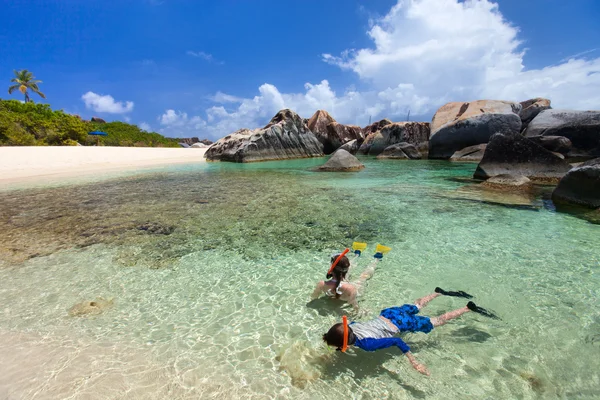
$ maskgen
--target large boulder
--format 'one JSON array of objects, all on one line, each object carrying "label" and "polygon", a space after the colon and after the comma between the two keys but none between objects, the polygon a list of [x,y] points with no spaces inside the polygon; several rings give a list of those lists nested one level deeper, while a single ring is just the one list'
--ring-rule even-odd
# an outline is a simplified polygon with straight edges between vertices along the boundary
[{"label": "large boulder", "polygon": [[467,147],[456,152],[451,156],[450,161],[475,161],[479,162],[483,157],[487,144],[478,144],[480,145],[471,146]]},{"label": "large boulder", "polygon": [[521,129],[521,119],[518,114],[521,110],[521,104],[507,101],[484,100],[463,103],[459,102],[449,103],[440,108],[433,117],[431,128],[431,135],[429,143],[429,158],[438,159],[448,159],[457,151],[467,147],[488,142],[492,135],[499,132],[506,133],[519,133]]},{"label": "large boulder", "polygon": [[549,151],[519,134],[507,134],[497,133],[492,136],[486,148],[484,155],[475,172],[474,179],[487,179],[494,176],[503,174],[522,175],[534,180],[551,181],[557,181],[569,171],[570,167],[565,161]]},{"label": "large boulder", "polygon": [[247,162],[314,157],[323,156],[322,145],[298,115],[289,109],[285,109],[278,112],[264,128],[252,130],[246,129],[241,129],[217,141],[206,151],[205,156],[208,160],[214,160],[237,162]]},{"label": "large boulder", "polygon": [[384,159],[421,159],[422,157],[421,153],[417,149],[414,145],[405,142],[401,142],[390,146],[384,149],[382,153],[377,156],[377,158]]},{"label": "large boulder", "polygon": [[429,138],[430,128],[430,124],[423,122],[399,122],[385,125],[381,130],[369,134],[365,139],[359,150],[362,154],[378,155],[391,145],[404,142],[412,144],[418,148],[426,146]]},{"label": "large boulder", "polygon": [[341,146],[340,147],[339,149],[343,149],[352,154],[356,154],[357,153],[360,146],[357,140],[356,139],[348,142],[347,142]]},{"label": "large boulder", "polygon": [[551,109],[551,102],[549,99],[539,98],[535,98],[533,99],[527,100],[520,103],[522,107],[521,111],[519,113],[522,123],[521,131],[525,130],[531,121],[542,111],[547,109]]},{"label": "large boulder", "polygon": [[525,132],[525,136],[563,136],[569,139],[572,143],[573,148],[569,154],[571,156],[589,156],[596,157],[600,156],[600,111],[579,111],[552,109],[540,112],[530,123]]},{"label": "large boulder", "polygon": [[529,136],[528,139],[543,147],[548,150],[552,152],[563,154],[568,154],[572,147],[572,142],[568,138],[561,136]]},{"label": "large boulder", "polygon": [[353,155],[342,149],[338,149],[325,164],[317,168],[318,171],[339,172],[346,172],[357,171],[363,169],[364,165]]},{"label": "large boulder", "polygon": [[586,162],[572,169],[562,178],[552,194],[552,200],[556,203],[573,204],[583,206],[589,208],[600,208],[600,157]]},{"label": "large boulder", "polygon": [[357,126],[339,124],[330,114],[323,110],[318,110],[308,121],[307,127],[314,133],[317,138],[323,145],[323,152],[326,154],[331,154],[341,146],[346,143],[352,140],[357,140],[361,142],[364,138],[364,136],[361,128]]},{"label": "large boulder", "polygon": [[99,123],[103,124],[107,122],[103,119],[98,117],[92,117],[91,120],[91,122]]},{"label": "large boulder", "polygon": [[364,136],[366,137],[370,134],[379,131],[384,127],[393,123],[391,120],[387,119],[383,119],[383,120],[378,121],[371,124],[362,129]]}]

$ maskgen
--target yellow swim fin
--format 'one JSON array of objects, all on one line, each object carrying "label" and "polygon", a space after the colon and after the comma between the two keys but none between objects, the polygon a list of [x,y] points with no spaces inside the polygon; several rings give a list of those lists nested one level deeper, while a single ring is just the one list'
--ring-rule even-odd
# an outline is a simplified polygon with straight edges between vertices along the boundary
[{"label": "yellow swim fin", "polygon": [[376,252],[374,256],[374,258],[378,258],[379,259],[383,258],[383,255],[389,252],[392,249],[389,247],[385,246],[378,244],[377,244],[376,248]]},{"label": "yellow swim fin", "polygon": [[353,242],[352,247],[352,248],[354,252],[357,256],[360,256],[362,251],[364,251],[367,247],[367,243],[357,242]]}]

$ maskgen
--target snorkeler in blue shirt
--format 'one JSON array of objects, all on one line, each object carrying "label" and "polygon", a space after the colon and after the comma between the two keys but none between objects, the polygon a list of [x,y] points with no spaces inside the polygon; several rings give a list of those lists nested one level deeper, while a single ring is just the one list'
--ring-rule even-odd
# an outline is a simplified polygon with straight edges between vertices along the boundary
[{"label": "snorkeler in blue shirt", "polygon": [[413,304],[406,304],[402,306],[383,309],[378,317],[368,322],[352,322],[348,325],[345,315],[343,323],[335,324],[327,333],[323,335],[323,339],[328,345],[336,347],[344,353],[348,345],[352,345],[367,351],[371,351],[396,346],[405,354],[414,368],[419,372],[426,375],[430,374],[426,367],[418,362],[410,352],[410,348],[401,338],[394,336],[402,332],[419,332],[428,333],[435,327],[440,326],[470,311],[478,313],[488,317],[498,319],[496,315],[489,311],[476,305],[471,301],[464,307],[433,318],[417,315],[422,308],[435,298],[442,295],[467,298],[473,298],[469,294],[462,291],[446,291],[440,288],[436,288],[434,293],[419,299]]}]

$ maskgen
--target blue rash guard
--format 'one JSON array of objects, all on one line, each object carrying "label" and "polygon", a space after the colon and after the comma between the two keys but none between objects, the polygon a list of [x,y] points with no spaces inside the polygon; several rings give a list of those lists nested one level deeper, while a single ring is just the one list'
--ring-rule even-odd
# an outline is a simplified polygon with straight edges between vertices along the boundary
[{"label": "blue rash guard", "polygon": [[421,332],[428,333],[434,328],[429,318],[416,315],[419,310],[415,305],[410,304],[406,304],[400,307],[394,307],[385,309],[381,311],[380,315],[390,321],[394,326],[379,317],[373,320],[366,322],[353,322],[349,325],[356,338],[354,345],[366,351],[374,351],[380,349],[396,346],[404,353],[408,352],[410,348],[403,340],[394,336],[400,332]]}]

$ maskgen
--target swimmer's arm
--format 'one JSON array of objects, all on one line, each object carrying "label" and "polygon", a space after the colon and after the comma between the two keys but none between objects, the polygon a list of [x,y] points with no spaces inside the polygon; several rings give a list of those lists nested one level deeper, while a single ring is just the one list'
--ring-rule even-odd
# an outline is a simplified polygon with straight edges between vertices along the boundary
[{"label": "swimmer's arm", "polygon": [[405,354],[411,364],[415,370],[416,370],[422,374],[429,376],[431,374],[430,373],[426,367],[426,366],[418,362],[415,358],[410,351],[409,351],[405,353]]},{"label": "swimmer's arm", "polygon": [[324,281],[320,281],[317,285],[311,296],[311,299],[315,299],[319,297],[320,295],[324,290],[325,286],[326,286]]}]

